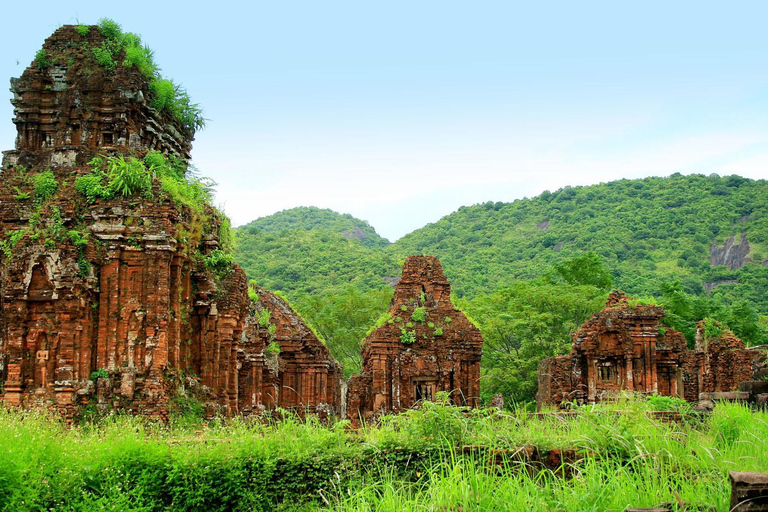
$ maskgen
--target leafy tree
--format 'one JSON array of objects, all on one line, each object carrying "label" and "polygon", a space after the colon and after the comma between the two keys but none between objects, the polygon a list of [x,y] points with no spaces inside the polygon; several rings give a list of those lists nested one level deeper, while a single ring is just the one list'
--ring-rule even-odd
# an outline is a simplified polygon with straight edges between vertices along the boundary
[{"label": "leafy tree", "polygon": [[583,255],[576,257],[561,264],[555,265],[555,272],[569,284],[576,285],[588,285],[603,289],[608,289],[612,286],[613,278],[603,264],[601,258],[595,253],[590,251]]},{"label": "leafy tree", "polygon": [[392,298],[393,290],[388,287],[364,292],[353,286],[349,285],[340,291],[326,295],[299,294],[293,302],[300,315],[308,321],[324,338],[333,356],[343,364],[345,377],[361,372],[361,361],[360,343],[381,314],[385,312]]},{"label": "leafy tree", "polygon": [[580,326],[589,316],[603,308],[608,292],[595,286],[555,283],[545,278],[530,282],[522,282],[489,294],[483,294],[473,299],[460,301],[460,306],[478,323],[484,338],[481,391],[483,399],[487,401],[496,393],[502,393],[507,402],[529,402],[534,400],[537,387],[537,363],[544,358],[567,353],[571,345],[571,333]]}]

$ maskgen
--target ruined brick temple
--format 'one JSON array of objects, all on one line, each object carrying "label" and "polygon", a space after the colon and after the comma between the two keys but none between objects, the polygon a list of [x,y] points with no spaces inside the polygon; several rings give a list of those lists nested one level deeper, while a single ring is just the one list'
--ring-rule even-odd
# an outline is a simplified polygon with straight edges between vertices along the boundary
[{"label": "ruined brick temple", "polygon": [[362,346],[363,372],[350,378],[346,411],[353,421],[383,412],[396,412],[410,407],[422,400],[433,400],[439,391],[447,392],[455,405],[478,406],[480,386],[480,363],[483,341],[479,330],[450,302],[450,288],[438,259],[430,256],[411,256],[406,259],[401,278],[396,287],[390,308],[374,330],[365,339]]},{"label": "ruined brick temple", "polygon": [[[64,25],[43,43],[44,63],[39,59],[11,82],[17,137],[15,150],[4,152],[0,182],[0,378],[0,400],[10,405],[55,407],[69,418],[89,403],[103,410],[121,409],[166,419],[173,396],[192,392],[223,414],[247,413],[274,406],[335,410],[340,402],[339,365],[295,313],[282,300],[262,290],[254,290],[257,300],[250,298],[246,277],[239,267],[226,261],[213,266],[205,263],[223,252],[223,216],[209,206],[197,210],[171,199],[155,178],[149,195],[90,199],[74,187],[75,178],[92,173],[88,162],[97,155],[115,155],[137,160],[154,150],[187,162],[195,130],[166,110],[152,108],[150,82],[137,68],[124,65],[124,48],[115,59],[115,69],[105,69],[95,60],[93,50],[108,42],[95,26],[86,31]],[[40,180],[50,174],[46,194],[41,193]],[[265,354],[266,345],[277,343],[277,350]]]},{"label": "ruined brick temple", "polygon": [[680,397],[690,401],[697,401],[701,393],[714,393],[736,391],[742,383],[750,381],[757,366],[766,356],[758,349],[746,349],[744,343],[722,326],[716,325],[716,336],[707,333],[703,322],[699,323],[695,348],[690,350],[682,333],[662,325],[661,320],[665,314],[662,306],[631,304],[626,295],[615,291],[610,296],[605,308],[587,321],[573,336],[573,345],[570,355],[549,358],[539,363],[537,403],[557,405],[566,402],[593,403],[620,390]]}]

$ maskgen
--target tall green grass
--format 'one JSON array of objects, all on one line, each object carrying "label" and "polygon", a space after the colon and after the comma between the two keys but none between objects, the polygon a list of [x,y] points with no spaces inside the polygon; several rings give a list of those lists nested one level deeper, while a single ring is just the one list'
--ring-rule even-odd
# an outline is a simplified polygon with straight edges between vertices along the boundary
[{"label": "tall green grass", "polygon": [[[690,416],[675,422],[663,421],[650,415],[651,403],[636,399],[620,403],[583,408],[573,415],[502,414],[489,410],[468,411],[439,403],[427,403],[422,409],[383,419],[380,425],[350,431],[346,421],[329,425],[284,414],[278,419],[213,421],[167,427],[120,415],[70,428],[49,414],[0,409],[0,510],[198,510],[207,512],[220,510],[623,510],[628,506],[652,506],[668,501],[677,510],[711,507],[727,511],[729,498],[728,470],[768,471],[768,414],[735,404],[720,404],[708,418]],[[524,446],[535,446],[541,454],[551,449],[577,449],[582,458],[569,462],[569,476],[525,464],[519,458],[494,456]]]}]

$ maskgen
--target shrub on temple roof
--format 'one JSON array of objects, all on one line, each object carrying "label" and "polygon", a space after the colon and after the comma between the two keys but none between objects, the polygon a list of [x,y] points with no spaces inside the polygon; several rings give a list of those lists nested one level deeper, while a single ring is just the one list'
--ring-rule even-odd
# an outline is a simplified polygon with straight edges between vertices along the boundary
[{"label": "shrub on temple roof", "polygon": [[195,131],[202,129],[205,125],[205,121],[201,107],[192,101],[184,88],[170,80],[163,78],[158,67],[154,61],[154,52],[146,45],[142,44],[141,37],[134,33],[123,32],[121,25],[111,19],[103,18],[98,22],[98,27],[101,34],[109,40],[101,46],[93,49],[94,56],[101,66],[110,71],[117,67],[117,59],[122,49],[125,55],[121,65],[127,68],[135,67],[145,76],[150,79],[151,103],[154,108],[167,111],[180,122],[184,128]]}]

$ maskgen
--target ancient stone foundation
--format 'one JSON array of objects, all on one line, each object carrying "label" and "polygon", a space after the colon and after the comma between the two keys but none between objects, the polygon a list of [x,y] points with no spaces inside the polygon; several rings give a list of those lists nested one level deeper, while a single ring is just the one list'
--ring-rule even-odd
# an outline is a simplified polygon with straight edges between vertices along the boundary
[{"label": "ancient stone foundation", "polygon": [[450,301],[450,286],[445,277],[438,259],[430,256],[409,256],[406,261],[390,307],[375,329],[365,339],[362,346],[363,372],[350,378],[347,411],[350,419],[369,418],[378,413],[402,411],[424,400],[434,400],[438,392],[447,392],[452,402],[458,405],[477,406],[479,401],[482,340],[480,332]]},{"label": "ancient stone foundation", "polygon": [[[124,49],[115,59],[116,69],[106,70],[95,61],[93,51],[107,42],[95,26],[84,35],[73,26],[62,26],[45,42],[46,66],[37,61],[12,83],[17,131],[16,150],[4,152],[0,183],[0,400],[9,405],[51,407],[71,418],[87,405],[105,412],[118,409],[165,419],[177,395],[192,394],[205,402],[209,410],[224,414],[249,413],[273,406],[312,408],[335,412],[339,402],[339,367],[324,347],[284,302],[263,290],[255,290],[257,300],[251,300],[244,271],[226,260],[222,238],[224,217],[206,204],[196,206],[174,200],[156,178],[144,193],[115,194],[109,198],[89,198],[75,186],[76,178],[92,174],[88,162],[97,155],[114,155],[136,162],[154,150],[185,164],[194,134],[168,112],[151,108],[149,80],[134,67],[124,66]],[[271,359],[265,355],[265,347],[274,341],[280,346]]]},{"label": "ancient stone foundation", "polygon": [[683,334],[660,324],[665,312],[662,307],[650,305],[631,305],[627,297],[619,292],[612,292],[604,310],[588,320],[573,336],[573,345],[570,355],[545,359],[539,363],[537,405],[559,405],[567,402],[594,403],[621,390],[680,397],[690,401],[697,401],[702,393],[735,392],[743,382],[750,381],[760,361],[764,360],[765,354],[756,349],[746,349],[743,342],[722,326],[713,324],[715,336],[708,334],[703,321],[699,323],[695,350],[689,350]]}]

